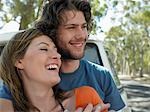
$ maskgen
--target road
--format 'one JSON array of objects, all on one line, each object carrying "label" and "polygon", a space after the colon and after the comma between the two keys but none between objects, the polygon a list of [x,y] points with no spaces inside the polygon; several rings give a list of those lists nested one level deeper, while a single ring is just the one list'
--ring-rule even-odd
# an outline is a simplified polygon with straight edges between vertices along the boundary
[{"label": "road", "polygon": [[[133,80],[130,78],[121,78],[121,83],[125,86],[125,90],[126,90],[129,102],[129,107],[131,107],[132,111],[133,112],[150,112],[150,84],[143,81],[144,82]],[[150,80],[148,81],[146,82],[150,82]]]}]

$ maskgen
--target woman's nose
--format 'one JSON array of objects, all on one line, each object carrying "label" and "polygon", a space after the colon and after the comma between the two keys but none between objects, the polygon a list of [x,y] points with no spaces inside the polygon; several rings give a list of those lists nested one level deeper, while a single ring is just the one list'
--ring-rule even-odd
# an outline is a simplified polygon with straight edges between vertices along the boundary
[{"label": "woman's nose", "polygon": [[56,51],[52,51],[54,52],[49,52],[52,54],[52,58],[55,59],[60,59],[61,57],[61,55]]}]

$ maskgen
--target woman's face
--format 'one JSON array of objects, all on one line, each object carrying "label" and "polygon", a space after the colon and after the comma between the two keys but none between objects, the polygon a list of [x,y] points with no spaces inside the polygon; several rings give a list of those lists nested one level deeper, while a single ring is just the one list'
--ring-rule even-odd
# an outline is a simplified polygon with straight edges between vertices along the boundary
[{"label": "woman's face", "polygon": [[18,60],[15,65],[16,65],[17,69],[18,67],[22,75],[22,77],[24,84],[40,84],[40,83],[45,85],[45,84],[49,86],[53,86],[60,82],[59,71],[59,69],[61,65],[60,54],[57,53],[57,49],[53,42],[52,41],[48,36],[43,35],[38,37],[37,37],[33,39],[28,47],[26,52],[23,58],[23,59]]}]

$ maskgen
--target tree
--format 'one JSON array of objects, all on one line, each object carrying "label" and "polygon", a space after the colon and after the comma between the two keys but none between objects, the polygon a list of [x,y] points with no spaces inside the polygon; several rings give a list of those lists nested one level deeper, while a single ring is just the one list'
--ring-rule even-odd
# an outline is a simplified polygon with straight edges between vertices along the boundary
[{"label": "tree", "polygon": [[[8,22],[12,20],[16,21],[20,24],[20,28],[18,29],[24,29],[30,26],[32,22],[36,20],[38,18],[40,10],[41,10],[43,0],[10,0],[12,1],[8,0],[6,2],[5,0],[5,5],[6,5],[8,10],[3,10],[3,13],[4,11],[3,17],[1,17],[4,22]],[[4,6],[3,4],[2,8]]]},{"label": "tree", "polygon": [[[150,38],[149,39],[150,34],[149,30],[150,22],[150,8],[147,6],[148,2],[146,1],[133,1],[127,0],[125,1],[120,1],[124,8],[121,12],[123,16],[119,19],[120,21],[120,25],[118,26],[112,27],[108,33],[106,33],[107,35],[106,41],[109,42],[107,46],[111,46],[111,50],[109,51],[116,49],[120,48],[121,51],[117,52],[118,53],[122,53],[122,55],[118,54],[114,53],[117,59],[116,60],[118,61],[115,62],[120,71],[121,70],[125,69],[126,73],[133,74],[133,76],[137,74],[138,70],[141,78],[143,76],[143,72],[147,72],[149,70],[146,68],[150,67],[149,65],[150,62],[149,54]],[[117,40],[113,47],[111,41],[113,39],[112,38],[116,40]],[[119,12],[121,11],[116,9],[118,8],[115,8],[115,13]],[[113,18],[113,21],[117,20],[115,19],[117,18]],[[145,57],[148,57],[149,59],[145,59]],[[118,40],[122,40],[123,41],[118,41]]]},{"label": "tree", "polygon": [[[2,21],[7,23],[8,22],[12,20],[17,21],[20,25],[20,29],[24,29],[30,27],[33,22],[34,21],[38,18],[43,4],[43,0],[6,0],[3,4],[0,0],[0,9],[6,9],[4,10],[0,10],[2,12],[3,12],[1,19]],[[94,15],[93,20],[94,18],[93,24],[94,22],[93,33],[96,33],[96,30],[100,28],[101,27],[98,27],[96,23],[100,20],[101,17],[106,15],[108,6],[105,0],[87,0],[91,3],[92,9],[92,14]],[[7,6],[7,9],[4,8],[4,6]],[[99,6],[100,3],[100,8]]]}]

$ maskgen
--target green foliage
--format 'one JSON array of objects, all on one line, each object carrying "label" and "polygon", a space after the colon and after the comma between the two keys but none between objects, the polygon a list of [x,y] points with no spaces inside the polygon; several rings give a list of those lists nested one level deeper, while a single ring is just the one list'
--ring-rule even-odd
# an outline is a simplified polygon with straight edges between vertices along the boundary
[{"label": "green foliage", "polygon": [[115,60],[114,60],[117,70],[121,71],[124,74],[131,74],[136,75],[134,74],[140,73],[141,78],[143,75],[143,73],[150,73],[150,70],[147,68],[150,68],[150,36],[149,28],[150,24],[150,11],[148,6],[147,8],[147,2],[141,1],[143,2],[126,0],[126,4],[124,7],[124,15],[121,19],[120,17],[122,23],[125,19],[126,21],[119,26],[113,27],[106,33],[107,37],[105,40],[107,44],[107,47],[110,47],[109,52],[113,53]]},{"label": "green foliage", "polygon": [[[12,20],[16,21],[19,22],[20,24],[20,29],[24,29],[30,27],[33,22],[38,18],[40,13],[43,1],[44,0],[8,0],[6,1],[5,2],[5,6],[7,6],[8,10],[5,11],[2,18],[3,21],[8,22]],[[95,33],[96,31],[99,27],[98,25],[97,27],[96,20],[100,20],[100,17],[104,16],[106,14],[107,10],[107,5],[105,0],[89,0],[90,4],[91,2],[92,10],[92,14],[95,16],[92,18],[96,18],[94,22],[93,32]],[[0,9],[4,8],[3,7],[3,3],[2,5],[0,0]],[[18,16],[21,19],[18,21]]]},{"label": "green foliage", "polygon": [[133,18],[133,21],[142,25],[150,26],[150,10],[147,10],[139,12],[131,17],[132,20]]},{"label": "green foliage", "polygon": [[120,38],[125,36],[125,31],[120,27],[122,26],[114,26],[116,27],[112,27],[109,31],[107,34],[106,32],[107,36],[106,38],[111,38],[115,39]]},{"label": "green foliage", "polygon": [[[10,0],[12,1],[8,0],[7,0],[6,4],[4,5],[6,5],[8,9],[5,13],[2,19],[2,20],[7,21],[7,22],[12,20],[17,21],[19,22],[20,24],[20,29],[24,29],[29,27],[31,23],[37,19],[42,5],[43,0]],[[21,19],[18,21],[18,16]]]},{"label": "green foliage", "polygon": [[104,15],[106,10],[107,10],[107,5],[105,1],[104,0],[98,1],[100,0],[92,0],[90,1],[92,9],[92,13],[94,16],[99,18],[100,20],[100,17]]},{"label": "green foliage", "polygon": [[97,33],[95,32],[99,29],[101,29],[101,27],[97,25],[97,22],[100,21],[101,17],[105,16],[107,12],[108,7],[105,0],[89,0],[89,1],[91,5],[92,11],[93,21],[93,25],[92,32],[90,33],[95,34]]},{"label": "green foliage", "polygon": [[0,1],[0,12],[2,10],[3,4],[1,1],[1,0]]}]

